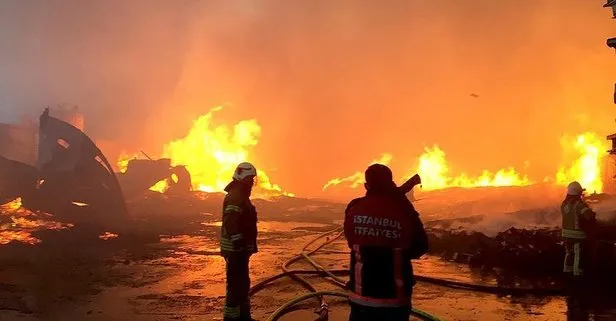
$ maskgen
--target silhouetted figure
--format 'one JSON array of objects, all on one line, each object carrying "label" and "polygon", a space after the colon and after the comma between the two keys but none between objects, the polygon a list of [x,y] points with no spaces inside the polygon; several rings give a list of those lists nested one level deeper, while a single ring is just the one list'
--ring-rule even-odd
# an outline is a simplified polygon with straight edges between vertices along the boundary
[{"label": "silhouetted figure", "polygon": [[567,195],[561,206],[562,218],[562,236],[566,251],[563,268],[563,272],[568,276],[577,279],[584,277],[584,268],[589,268],[590,254],[593,236],[593,231],[596,225],[596,215],[588,205],[582,200],[582,196],[585,189],[577,182],[573,182],[568,185]]},{"label": "silhouetted figure", "polygon": [[[391,170],[382,164],[370,165],[365,174],[366,196],[350,201],[345,212],[344,231],[351,252],[350,259],[350,276],[349,287],[352,292],[349,297],[351,310],[349,321],[407,321],[411,312],[411,303],[412,289],[415,283],[410,259],[417,259],[427,252],[428,244],[427,237],[418,213],[404,194],[410,185],[397,187],[393,181]],[[419,175],[414,181],[419,182]]]},{"label": "silhouetted figure", "polygon": [[252,164],[244,162],[238,165],[231,181],[225,189],[227,193],[223,203],[223,211],[220,246],[222,255],[225,259],[226,265],[226,295],[223,316],[223,321],[252,321],[250,308],[249,293],[250,286],[249,267],[249,259],[251,255],[257,252],[257,212],[250,200],[251,193],[257,173],[255,168]]}]

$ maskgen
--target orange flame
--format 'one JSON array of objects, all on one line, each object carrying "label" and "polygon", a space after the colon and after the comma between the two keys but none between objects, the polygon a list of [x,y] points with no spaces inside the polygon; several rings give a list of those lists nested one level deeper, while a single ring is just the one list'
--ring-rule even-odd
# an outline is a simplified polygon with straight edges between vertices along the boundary
[{"label": "orange flame", "polygon": [[[185,165],[191,175],[194,189],[207,192],[217,192],[222,191],[231,178],[237,164],[250,159],[248,150],[257,144],[261,131],[260,127],[255,119],[243,120],[235,124],[232,129],[223,124],[211,129],[213,114],[224,107],[218,106],[198,118],[189,132],[184,138],[170,142],[164,146],[163,157],[170,158],[173,165]],[[271,183],[269,178],[264,171],[258,169],[257,187],[255,191],[257,195],[278,195],[295,196],[291,193],[285,192],[277,185]]]},{"label": "orange flame", "polygon": [[22,206],[22,199],[20,198],[18,198],[4,205],[7,208],[11,210],[17,210],[21,208]]},{"label": "orange flame", "polygon": [[122,151],[119,156],[117,162],[117,166],[120,173],[125,173],[128,167],[128,163],[132,160],[137,158],[137,154],[131,154],[127,153],[124,151]]},{"label": "orange flame", "polygon": [[161,193],[165,193],[168,190],[169,186],[167,180],[161,180],[151,187],[150,186],[149,190]]},{"label": "orange flame", "polygon": [[[322,188],[323,191],[330,187],[338,185],[344,183],[349,183],[351,188],[355,188],[359,186],[364,183],[364,173],[359,171],[358,171],[351,175],[344,178],[334,178],[328,181]],[[392,155],[387,153],[383,153],[379,159],[375,160],[368,165],[371,165],[377,163],[388,165],[392,159]]]},{"label": "orange flame", "polygon": [[566,185],[572,181],[577,181],[590,192],[600,193],[603,191],[602,172],[602,167],[603,161],[608,154],[609,145],[606,141],[601,139],[594,133],[587,132],[572,138],[566,135],[561,138],[561,146],[563,147],[564,157],[570,159],[573,157],[575,160],[571,162],[568,167],[564,166],[560,167],[556,175],[556,183],[560,185]]},{"label": "orange flame", "polygon": [[[230,127],[225,125],[212,126],[213,114],[221,110],[223,106],[218,106],[198,118],[189,132],[184,138],[172,141],[164,146],[164,151],[162,157],[171,159],[172,166],[185,165],[191,176],[194,190],[209,192],[222,192],[231,179],[236,166],[243,161],[252,161],[248,151],[257,144],[261,131],[260,127],[255,119],[243,120]],[[256,187],[253,192],[257,196],[273,196],[280,195],[293,196],[295,195],[283,190],[279,185],[272,183],[268,175],[264,171],[257,169]],[[118,160],[118,167],[125,172],[130,156],[126,152]],[[154,191],[163,192],[169,188],[167,180],[159,182],[149,189]]]},{"label": "orange flame", "polygon": [[[564,159],[570,159],[568,166],[560,166],[554,180],[547,176],[542,182],[554,181],[557,185],[566,185],[572,181],[577,181],[590,192],[601,193],[603,189],[603,165],[609,146],[607,142],[601,139],[594,133],[587,132],[572,138],[566,135],[561,138],[561,144],[564,154]],[[454,177],[448,175],[449,169],[445,152],[435,145],[431,148],[426,146],[424,153],[419,157],[419,164],[416,172],[421,176],[423,188],[427,190],[432,190],[453,187],[506,186],[522,186],[534,184],[527,176],[522,176],[513,168],[500,169],[494,173],[484,170],[480,176],[472,177],[464,173]],[[362,173],[358,172],[353,175],[343,179],[337,178],[330,180],[322,189],[345,182],[350,183],[351,189],[359,186],[363,181]],[[391,158],[378,161],[384,164],[388,164]]]},{"label": "orange flame", "polygon": [[435,144],[432,148],[426,147],[424,152],[419,158],[419,164],[416,172],[421,176],[423,188],[427,190],[432,190],[453,187],[462,187],[466,188],[492,186],[521,186],[530,185],[531,183],[527,176],[522,176],[516,172],[515,168],[499,169],[495,174],[485,169],[480,176],[476,177],[469,176],[465,173],[452,177],[448,175],[449,167],[445,158],[446,154]]},{"label": "orange flame", "polygon": [[[441,189],[451,187],[462,187],[467,188],[485,186],[522,186],[531,184],[531,181],[526,176],[522,176],[516,172],[514,168],[500,169],[494,173],[485,169],[479,177],[472,177],[464,173],[454,177],[449,176],[449,167],[445,157],[445,152],[441,150],[438,146],[434,145],[432,148],[426,147],[424,152],[419,158],[416,172],[421,176],[423,188],[427,190]],[[364,181],[363,172],[357,172],[354,174],[344,178],[335,178],[328,181],[322,188],[324,190],[332,186],[347,183],[351,188],[355,188],[361,185]],[[391,162],[392,156],[389,154],[383,154],[380,159],[373,162],[370,164],[379,163],[387,165]]]},{"label": "orange flame", "polygon": [[[32,236],[33,232],[46,229],[51,230],[59,230],[69,228],[73,226],[72,224],[67,224],[49,220],[49,214],[42,213],[35,213],[21,207],[21,199],[17,199],[9,203],[0,206],[0,222],[6,222],[0,225],[0,245],[10,243],[15,241],[33,245],[41,242],[36,237]],[[1,217],[6,214],[5,218]]]},{"label": "orange flame", "polygon": [[98,239],[107,240],[119,237],[118,236],[118,234],[112,233],[110,232],[106,232],[98,236],[100,238]]}]

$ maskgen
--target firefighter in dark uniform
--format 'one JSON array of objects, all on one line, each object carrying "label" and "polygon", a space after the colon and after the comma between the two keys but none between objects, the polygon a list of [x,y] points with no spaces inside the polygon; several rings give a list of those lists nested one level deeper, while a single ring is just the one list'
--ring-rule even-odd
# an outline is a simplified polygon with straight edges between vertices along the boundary
[{"label": "firefighter in dark uniform", "polygon": [[393,183],[391,170],[386,166],[379,164],[369,166],[365,173],[366,196],[350,201],[345,213],[344,232],[351,252],[350,259],[350,278],[349,287],[352,292],[349,297],[351,311],[349,321],[405,321],[409,319],[412,307],[411,302],[412,289],[415,283],[410,259],[417,259],[427,252],[428,244],[426,234],[418,214],[402,190]]},{"label": "firefighter in dark uniform", "polygon": [[223,203],[223,209],[220,245],[221,253],[226,262],[226,295],[223,316],[223,321],[252,321],[249,297],[250,282],[249,273],[249,259],[251,255],[257,252],[257,212],[249,199],[257,172],[252,164],[245,162],[238,165],[234,173],[232,182],[227,185],[225,189],[227,193]]},{"label": "firefighter in dark uniform", "polygon": [[593,237],[593,230],[596,224],[596,215],[581,197],[586,189],[583,189],[579,182],[573,181],[568,186],[567,195],[561,206],[562,218],[562,236],[565,247],[565,256],[563,268],[564,272],[576,278],[584,277],[584,268],[588,267],[589,259],[589,254],[593,243],[588,239]]},{"label": "firefighter in dark uniform", "polygon": [[591,290],[588,277],[592,275],[594,243],[594,231],[596,227],[596,214],[582,198],[585,190],[578,181],[574,181],[569,184],[567,188],[567,195],[561,205],[562,221],[562,237],[565,249],[565,255],[563,267],[563,271],[567,277],[568,284],[567,289],[567,320],[574,321],[589,320],[589,312],[588,310],[591,296],[589,291]]}]

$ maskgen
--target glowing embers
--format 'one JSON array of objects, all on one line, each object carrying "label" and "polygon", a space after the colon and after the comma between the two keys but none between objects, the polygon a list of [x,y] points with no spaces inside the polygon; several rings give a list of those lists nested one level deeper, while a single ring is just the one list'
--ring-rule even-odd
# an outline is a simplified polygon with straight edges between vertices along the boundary
[{"label": "glowing embers", "polygon": [[98,239],[107,240],[113,239],[118,237],[119,235],[114,233],[108,232],[106,232],[98,236],[100,238]]},{"label": "glowing embers", "polygon": [[33,236],[32,233],[42,230],[60,230],[72,227],[74,225],[57,222],[52,219],[52,215],[42,212],[36,213],[21,207],[21,199],[18,199],[0,206],[0,245],[15,242],[19,242],[32,245],[40,243],[40,239]]}]

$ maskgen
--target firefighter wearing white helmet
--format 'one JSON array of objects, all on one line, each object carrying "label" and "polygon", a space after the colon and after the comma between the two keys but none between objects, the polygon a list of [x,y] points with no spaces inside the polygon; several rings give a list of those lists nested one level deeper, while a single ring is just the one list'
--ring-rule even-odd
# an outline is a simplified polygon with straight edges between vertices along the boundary
[{"label": "firefighter wearing white helmet", "polygon": [[567,188],[567,195],[561,206],[562,218],[562,236],[565,248],[565,255],[563,271],[575,277],[580,277],[584,275],[584,265],[587,265],[589,248],[588,235],[596,220],[596,215],[588,205],[582,198],[583,194],[585,190],[578,181],[574,181],[569,184]]},{"label": "firefighter wearing white helmet", "polygon": [[252,321],[251,317],[249,297],[250,282],[249,273],[249,259],[251,255],[257,252],[257,211],[250,201],[250,197],[257,171],[253,165],[247,162],[243,162],[238,165],[232,177],[232,181],[224,188],[227,193],[223,202],[222,224],[220,245],[221,253],[226,262],[226,295],[223,316],[223,321]]}]

